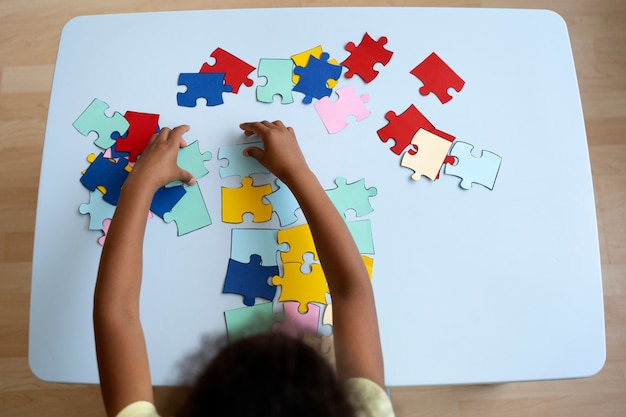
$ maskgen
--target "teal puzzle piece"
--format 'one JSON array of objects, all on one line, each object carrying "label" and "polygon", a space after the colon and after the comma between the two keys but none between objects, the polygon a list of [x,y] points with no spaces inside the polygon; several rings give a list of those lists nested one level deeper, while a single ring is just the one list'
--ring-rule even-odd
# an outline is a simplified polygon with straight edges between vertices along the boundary
[{"label": "teal puzzle piece", "polygon": [[89,132],[95,132],[98,136],[94,143],[97,146],[103,149],[107,149],[115,144],[115,140],[111,139],[112,133],[117,133],[121,136],[127,131],[130,125],[123,115],[115,111],[111,117],[107,116],[105,112],[109,107],[109,105],[96,97],[76,120],[73,125],[76,130],[84,136],[88,136]]},{"label": "teal puzzle piece", "polygon": [[347,210],[354,210],[357,217],[362,217],[374,211],[368,199],[377,195],[377,189],[374,187],[366,188],[364,179],[348,184],[346,178],[342,177],[338,177],[335,181],[337,187],[326,191],[328,196],[345,220]]},{"label": "teal puzzle piece", "polygon": [[177,226],[178,236],[183,235],[210,225],[212,222],[198,184],[197,183],[192,186],[185,187],[186,192],[170,212],[164,213],[163,218],[165,222],[169,223],[175,221]]},{"label": "teal puzzle piece", "polygon": [[290,59],[260,59],[258,70],[258,77],[267,77],[267,83],[261,86],[257,86],[256,94],[258,102],[268,103],[272,103],[275,95],[281,96],[281,104],[289,104],[294,102],[292,91],[294,86],[292,79],[293,75],[293,61]]},{"label": "teal puzzle piece", "polygon": [[[210,161],[212,157],[212,153],[208,151],[202,153],[199,148],[199,141],[194,141],[194,142],[185,147],[179,149],[177,159],[177,163],[179,167],[190,172],[197,179],[201,178],[209,173],[209,170],[205,167],[205,162]],[[166,186],[182,185],[182,181],[174,181]]]}]

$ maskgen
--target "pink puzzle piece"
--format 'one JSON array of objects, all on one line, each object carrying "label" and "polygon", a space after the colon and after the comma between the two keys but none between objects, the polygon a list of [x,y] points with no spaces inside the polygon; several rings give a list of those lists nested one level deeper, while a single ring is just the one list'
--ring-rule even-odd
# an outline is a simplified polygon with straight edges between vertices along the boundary
[{"label": "pink puzzle piece", "polygon": [[339,98],[332,102],[329,97],[323,97],[314,104],[315,109],[322,120],[329,133],[333,134],[347,127],[346,118],[351,115],[355,116],[356,120],[360,121],[368,117],[371,113],[364,104],[368,102],[370,97],[366,94],[359,96],[353,86],[347,86],[337,90]]},{"label": "pink puzzle piece", "polygon": [[421,95],[425,96],[433,92],[443,105],[453,98],[447,91],[452,87],[456,92],[460,92],[466,82],[458,76],[437,54],[433,52],[425,59],[413,69],[409,72],[422,81],[424,85],[419,90]]},{"label": "pink puzzle piece", "polygon": [[302,338],[306,334],[316,335],[318,332],[318,325],[320,313],[320,307],[315,304],[308,304],[308,310],[305,314],[298,311],[299,306],[299,302],[283,302],[284,314],[284,321],[274,323],[272,329],[273,331],[282,333],[298,339]]}]

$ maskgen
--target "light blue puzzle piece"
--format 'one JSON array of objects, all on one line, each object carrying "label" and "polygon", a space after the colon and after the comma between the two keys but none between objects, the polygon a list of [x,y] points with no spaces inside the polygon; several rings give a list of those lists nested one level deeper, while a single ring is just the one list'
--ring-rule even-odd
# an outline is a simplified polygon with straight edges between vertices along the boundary
[{"label": "light blue puzzle piece", "polygon": [[89,203],[81,204],[78,211],[82,214],[90,214],[89,230],[103,230],[103,221],[106,219],[112,219],[116,207],[103,199],[103,194],[97,189],[90,192],[90,198]]},{"label": "light blue puzzle piece", "polygon": [[261,86],[257,86],[256,94],[258,102],[272,103],[275,95],[280,95],[282,104],[289,104],[294,102],[292,91],[294,84],[292,79],[293,75],[293,61],[290,59],[261,59],[258,68],[258,77],[267,77],[267,83]]},{"label": "light blue puzzle piece", "polygon": [[338,177],[334,182],[338,187],[325,191],[341,215],[346,219],[346,211],[353,209],[358,217],[362,217],[374,211],[368,199],[377,195],[377,189],[374,187],[366,188],[364,179],[348,184],[346,178],[342,177]]},{"label": "light blue puzzle piece", "polygon": [[107,103],[95,98],[76,120],[73,124],[77,131],[86,137],[91,131],[95,132],[98,136],[94,143],[97,146],[103,149],[107,149],[114,145],[115,141],[111,139],[111,135],[116,132],[120,135],[125,134],[129,127],[129,123],[121,113],[114,112],[113,116],[109,117],[104,112],[110,107]]},{"label": "light blue puzzle piece", "polygon": [[500,167],[502,159],[501,157],[489,151],[482,151],[480,157],[476,157],[472,155],[473,145],[463,142],[455,142],[449,154],[457,159],[456,165],[446,164],[443,172],[447,175],[457,176],[463,180],[460,183],[460,187],[467,190],[471,188],[473,183],[482,185],[491,190],[493,189]]},{"label": "light blue puzzle piece", "polygon": [[348,222],[346,224],[357,246],[359,253],[364,254],[374,254],[374,248],[371,224],[370,220],[361,220]]},{"label": "light blue puzzle piece", "polygon": [[[205,162],[210,161],[212,157],[212,153],[208,151],[201,154],[198,141],[194,141],[194,142],[185,147],[179,149],[177,159],[177,163],[179,167],[190,172],[197,179],[207,175],[210,171],[205,167]],[[175,181],[166,185],[169,187],[182,184],[182,181]]]},{"label": "light blue puzzle piece", "polygon": [[274,212],[277,214],[281,226],[286,226],[295,223],[298,219],[294,212],[300,207],[298,202],[286,185],[281,181],[277,179],[276,183],[279,188],[272,193],[264,197],[271,203]]},{"label": "light blue puzzle piece", "polygon": [[177,226],[178,236],[180,236],[207,226],[212,223],[198,184],[191,186],[185,187],[186,192],[170,212],[164,213],[163,218],[165,222],[169,223],[175,221]]},{"label": "light blue puzzle piece", "polygon": [[218,149],[218,159],[222,160],[223,159],[228,160],[228,165],[224,167],[223,166],[219,168],[221,178],[224,178],[232,176],[238,176],[242,178],[247,177],[253,174],[269,174],[269,170],[259,163],[255,158],[246,156],[243,155],[243,150],[252,146],[264,149],[263,142],[256,142],[254,143],[249,143],[223,146]]},{"label": "light blue puzzle piece", "polygon": [[231,240],[231,259],[244,263],[249,262],[251,255],[255,254],[261,257],[263,266],[277,266],[277,251],[286,251],[289,247],[287,243],[278,244],[277,239],[277,230],[269,229],[232,229]]}]

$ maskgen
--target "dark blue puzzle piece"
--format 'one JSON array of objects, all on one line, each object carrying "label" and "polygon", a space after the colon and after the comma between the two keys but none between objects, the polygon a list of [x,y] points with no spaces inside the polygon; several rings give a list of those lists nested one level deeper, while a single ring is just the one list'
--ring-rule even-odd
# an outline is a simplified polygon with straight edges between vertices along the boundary
[{"label": "dark blue puzzle piece", "polygon": [[156,215],[161,218],[163,218],[164,214],[171,211],[175,205],[179,202],[186,192],[186,191],[182,185],[159,188],[155,193],[149,209]]},{"label": "dark blue puzzle piece", "polygon": [[297,66],[294,69],[294,73],[300,76],[298,83],[294,86],[293,91],[297,91],[306,94],[302,103],[310,104],[313,98],[319,99],[331,95],[332,89],[327,87],[328,80],[338,80],[341,75],[342,70],[342,66],[332,64],[328,62],[329,57],[329,53],[322,53],[320,60],[314,56],[310,57],[308,63],[305,67]]},{"label": "dark blue puzzle piece", "polygon": [[223,104],[223,100],[222,93],[227,92],[232,92],[232,86],[228,85],[224,83],[225,73],[180,73],[178,80],[178,85],[187,85],[187,91],[177,93],[177,102],[179,106],[190,107],[195,107],[198,98],[205,98],[208,106],[213,106]]},{"label": "dark blue puzzle piece", "polygon": [[251,306],[255,304],[255,298],[257,297],[266,299],[270,301],[274,299],[277,287],[270,284],[270,278],[279,274],[278,266],[262,266],[262,260],[259,255],[255,254],[250,256],[250,263],[242,263],[232,259],[229,260],[224,286],[223,293],[231,293],[243,295],[243,301],[246,306]]},{"label": "dark blue puzzle piece", "polygon": [[121,188],[129,173],[125,168],[128,162],[126,159],[120,159],[119,162],[112,161],[111,159],[105,158],[103,153],[100,153],[90,165],[80,179],[80,182],[91,191],[94,191],[98,186],[102,186],[106,188],[106,192],[102,198],[110,204],[117,205]]}]

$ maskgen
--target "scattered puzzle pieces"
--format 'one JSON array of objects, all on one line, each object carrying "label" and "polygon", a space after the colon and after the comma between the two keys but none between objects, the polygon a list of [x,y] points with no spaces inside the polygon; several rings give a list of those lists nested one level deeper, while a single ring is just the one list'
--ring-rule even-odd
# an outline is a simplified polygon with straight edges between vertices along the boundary
[{"label": "scattered puzzle pieces", "polygon": [[412,169],[415,173],[410,177],[417,182],[422,175],[434,180],[436,179],[449,151],[452,144],[451,142],[432,133],[424,129],[419,129],[411,141],[412,144],[417,146],[417,153],[407,152],[403,155],[401,162],[401,166]]},{"label": "scattered puzzle pieces", "polygon": [[328,62],[329,58],[329,54],[323,52],[319,59],[314,56],[310,56],[308,63],[305,67],[297,66],[293,69],[294,73],[300,76],[298,83],[293,88],[293,90],[304,94],[303,103],[310,104],[314,98],[319,99],[328,96],[332,93],[332,89],[327,87],[328,80],[338,80],[343,68],[339,65],[335,65]]},{"label": "scattered puzzle pieces", "polygon": [[197,99],[202,98],[206,99],[206,106],[214,106],[224,104],[222,93],[231,92],[233,88],[229,85],[225,84],[225,73],[180,73],[178,80],[178,85],[187,87],[187,91],[177,93],[177,102],[179,106],[188,107],[196,107],[197,103]]},{"label": "scattered puzzle pieces", "polygon": [[211,219],[201,192],[198,183],[184,188],[185,192],[178,202],[174,205],[170,211],[163,214],[163,219],[167,224],[173,221],[176,223],[178,236],[181,236],[191,232],[202,228],[211,224]]},{"label": "scattered puzzle pieces", "polygon": [[346,119],[349,116],[354,116],[357,121],[361,121],[368,117],[371,113],[365,105],[370,99],[369,95],[365,94],[359,96],[353,86],[347,86],[337,90],[338,99],[333,101],[328,97],[323,97],[313,105],[324,124],[327,130],[331,134],[336,133],[342,130],[348,126]]},{"label": "scattered puzzle pieces", "polygon": [[288,59],[261,59],[259,65],[257,73],[259,77],[265,77],[267,80],[266,84],[257,86],[256,93],[257,101],[265,103],[272,103],[276,95],[281,96],[281,104],[289,104],[294,102],[292,91],[294,84],[292,81],[293,67],[293,62]]},{"label": "scattered puzzle pieces", "polygon": [[221,48],[217,48],[209,55],[216,60],[215,65],[209,65],[208,63],[204,63],[200,69],[200,73],[225,73],[224,82],[232,87],[232,93],[237,93],[242,84],[248,87],[252,86],[254,81],[247,76],[256,68]]},{"label": "scattered puzzle pieces", "polygon": [[345,74],[345,78],[351,78],[355,75],[360,76],[365,83],[369,83],[380,73],[372,67],[378,62],[384,66],[389,62],[393,54],[393,52],[384,48],[388,40],[386,37],[380,37],[378,41],[374,41],[367,32],[366,32],[358,46],[351,42],[345,45],[345,49],[350,52],[350,56],[341,63],[349,69]]},{"label": "scattered puzzle pieces", "polygon": [[223,291],[225,293],[232,293],[242,295],[244,304],[248,306],[254,305],[256,297],[262,298],[272,301],[276,292],[276,287],[269,283],[269,279],[278,273],[278,266],[263,266],[261,256],[254,254],[250,256],[249,263],[242,263],[232,259],[229,260]]},{"label": "scattered puzzle pieces", "polygon": [[387,125],[377,131],[378,135],[383,142],[387,142],[391,138],[396,143],[389,149],[398,155],[401,155],[407,147],[411,146],[411,141],[419,129],[424,129],[450,141],[455,140],[454,136],[448,134],[437,130],[419,110],[414,105],[410,105],[404,112],[399,115],[392,111],[387,112],[385,117],[388,121]]},{"label": "scattered puzzle pieces", "polygon": [[115,142],[111,137],[112,133],[117,133],[121,135],[125,133],[129,126],[128,122],[119,112],[114,112],[112,116],[108,117],[104,112],[110,107],[107,103],[95,98],[85,110],[81,114],[73,124],[75,129],[84,136],[88,136],[91,131],[97,133],[97,139],[93,141],[95,145],[103,149],[111,147]]},{"label": "scattered puzzle pieces", "polygon": [[309,310],[309,303],[315,303],[326,304],[326,295],[329,291],[322,268],[319,264],[311,264],[312,269],[311,273],[307,274],[301,273],[301,263],[285,263],[283,266],[283,276],[274,276],[271,283],[281,287],[279,302],[290,301],[294,301],[299,303],[298,312],[305,313]]},{"label": "scattered puzzle pieces", "polygon": [[354,210],[357,217],[362,217],[374,211],[370,203],[370,198],[377,195],[377,189],[374,187],[366,188],[364,179],[348,184],[345,177],[339,177],[335,179],[336,188],[327,190],[326,193],[344,219],[346,219],[346,212],[349,210]]},{"label": "scattered puzzle pieces", "polygon": [[476,157],[472,155],[473,145],[463,142],[456,142],[450,151],[450,155],[458,159],[457,163],[453,165],[449,164],[445,166],[444,171],[445,175],[451,175],[456,176],[462,179],[460,183],[460,187],[467,190],[471,188],[473,183],[482,185],[491,190],[493,189],[501,164],[502,158],[494,153],[483,150],[480,156]]},{"label": "scattered puzzle pieces", "polygon": [[458,76],[437,54],[433,52],[423,61],[409,72],[422,81],[423,85],[419,90],[420,94],[425,96],[431,93],[435,94],[443,105],[453,98],[448,92],[450,88],[454,89],[457,93],[460,92],[465,84],[465,81]]},{"label": "scattered puzzle pieces", "polygon": [[277,179],[276,183],[278,187],[275,191],[265,197],[271,204],[274,212],[277,214],[281,226],[286,226],[295,223],[299,218],[294,214],[300,207],[298,202],[286,185],[281,180]]},{"label": "scattered puzzle pieces", "polygon": [[271,221],[272,211],[272,205],[263,203],[263,197],[272,192],[271,185],[267,184],[260,186],[253,186],[253,179],[249,177],[242,178],[242,187],[234,188],[230,188],[222,187],[222,221],[226,223],[242,223],[244,213],[251,213],[253,216],[253,222],[257,223]]}]

